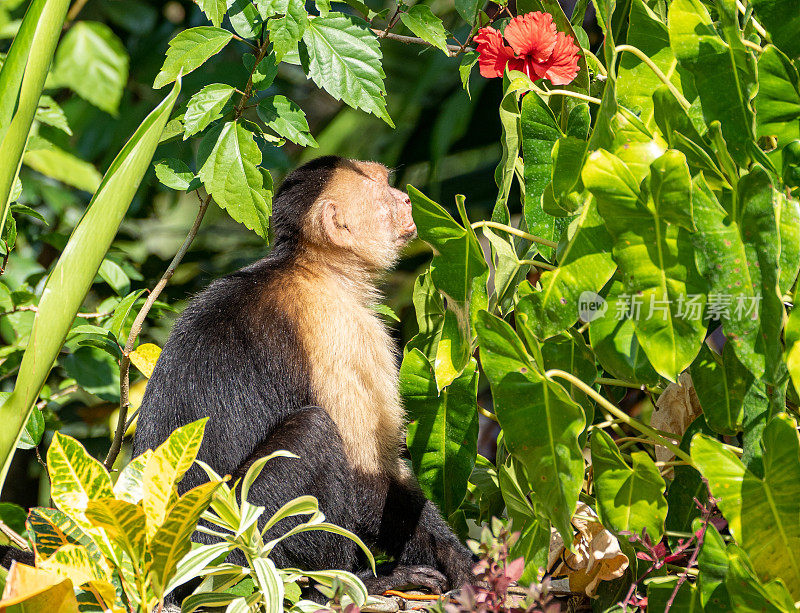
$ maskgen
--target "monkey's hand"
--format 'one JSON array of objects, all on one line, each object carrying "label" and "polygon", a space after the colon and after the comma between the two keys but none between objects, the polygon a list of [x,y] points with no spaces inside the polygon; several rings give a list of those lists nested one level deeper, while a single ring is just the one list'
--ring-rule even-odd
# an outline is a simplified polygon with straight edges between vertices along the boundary
[{"label": "monkey's hand", "polygon": [[380,574],[376,577],[362,577],[369,594],[381,594],[390,589],[400,589],[418,587],[426,589],[435,594],[441,594],[447,590],[449,582],[444,575],[432,567],[421,565],[410,565],[406,566],[396,566],[387,574]]}]

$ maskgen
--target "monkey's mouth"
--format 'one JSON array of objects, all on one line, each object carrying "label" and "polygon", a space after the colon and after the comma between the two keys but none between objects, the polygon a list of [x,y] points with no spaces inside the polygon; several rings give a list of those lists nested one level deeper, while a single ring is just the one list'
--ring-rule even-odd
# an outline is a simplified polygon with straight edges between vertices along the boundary
[{"label": "monkey's mouth", "polygon": [[408,224],[401,228],[400,237],[403,241],[409,241],[417,236],[417,229],[415,224],[412,219]]}]

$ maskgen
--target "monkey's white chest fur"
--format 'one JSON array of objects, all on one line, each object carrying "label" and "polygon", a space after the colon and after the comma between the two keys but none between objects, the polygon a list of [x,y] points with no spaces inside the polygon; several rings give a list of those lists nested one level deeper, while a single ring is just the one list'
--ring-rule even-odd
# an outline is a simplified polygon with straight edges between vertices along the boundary
[{"label": "monkey's white chest fur", "polygon": [[395,473],[398,469],[398,450],[404,438],[404,413],[399,394],[396,357],[392,341],[384,325],[375,312],[364,303],[364,293],[328,280],[315,279],[300,295],[312,297],[307,304],[299,305],[301,339],[308,355],[311,372],[311,386],[316,400],[329,414],[337,425],[348,457],[355,468],[369,474],[385,471]]}]

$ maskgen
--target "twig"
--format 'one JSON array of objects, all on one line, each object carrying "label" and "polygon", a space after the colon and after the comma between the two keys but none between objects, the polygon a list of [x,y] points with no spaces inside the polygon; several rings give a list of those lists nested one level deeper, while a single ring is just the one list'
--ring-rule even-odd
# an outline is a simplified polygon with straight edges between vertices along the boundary
[{"label": "twig", "polygon": [[[763,39],[768,40],[770,39],[766,31],[752,15],[750,18],[753,24],[754,28]],[[743,16],[746,15],[746,9],[740,0],[736,0],[736,5],[737,9],[741,12]]]},{"label": "twig", "polygon": [[577,99],[599,105],[602,101],[598,98],[567,90],[558,89],[552,90],[543,90],[536,88],[535,92],[542,96],[560,95]]},{"label": "twig", "polygon": [[68,29],[86,4],[88,0],[76,0],[72,7],[70,8],[63,26],[64,30]]},{"label": "twig", "polygon": [[133,322],[129,335],[120,360],[120,407],[117,426],[113,442],[105,461],[105,465],[108,470],[112,468],[121,448],[123,438],[126,431],[127,413],[130,404],[129,399],[129,387],[130,353],[134,350],[134,345],[149,311],[173,275],[195,238],[211,200],[211,194],[201,201],[197,215],[193,224],[183,243],[159,281],[153,289]]},{"label": "twig", "polygon": [[[31,312],[38,312],[38,307],[34,305],[23,305],[14,308],[10,311],[0,313],[0,317],[12,314],[18,312],[30,311]],[[93,312],[91,313],[77,313],[75,317],[86,319],[103,318],[112,315],[114,312]]]},{"label": "twig", "polygon": [[42,410],[46,407],[49,402],[58,398],[74,393],[80,389],[78,385],[74,384],[60,390],[54,393],[49,397],[40,401],[40,402],[36,404],[36,409]]},{"label": "twig", "polygon": [[[437,46],[421,38],[402,35],[375,28],[371,28],[372,32],[376,34],[380,38],[384,38],[397,41],[406,44],[419,44],[430,47],[435,47]],[[454,57],[464,52],[472,51],[473,49],[469,47],[463,47],[460,45],[447,44],[447,47],[450,57]]]},{"label": "twig", "polygon": [[17,533],[0,519],[0,531],[19,549],[26,551],[31,551],[31,550],[27,542]]},{"label": "twig", "polygon": [[246,86],[241,99],[235,110],[235,119],[239,118],[244,110],[247,102],[252,94],[253,82],[253,77],[258,66],[265,56],[268,49],[269,40],[266,36],[264,41],[258,49],[253,66],[253,68],[250,72]]}]

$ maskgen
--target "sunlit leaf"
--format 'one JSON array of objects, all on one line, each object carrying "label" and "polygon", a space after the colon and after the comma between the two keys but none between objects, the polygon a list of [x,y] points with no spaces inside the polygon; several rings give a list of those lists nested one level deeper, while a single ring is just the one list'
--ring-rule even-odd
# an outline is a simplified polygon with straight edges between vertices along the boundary
[{"label": "sunlit leaf", "polygon": [[158,89],[176,80],[179,74],[185,75],[197,68],[227,45],[233,35],[226,30],[217,27],[201,26],[182,31],[170,41],[164,63],[154,82],[153,87]]}]

